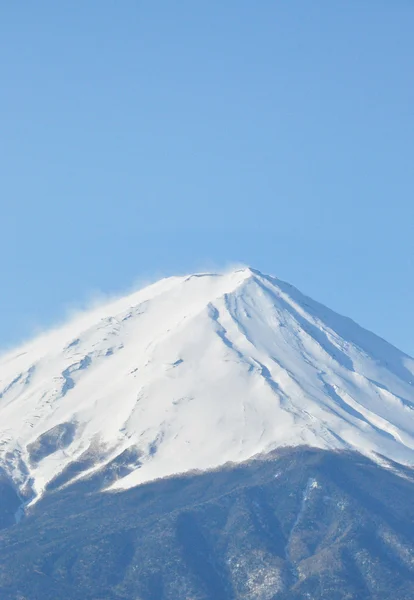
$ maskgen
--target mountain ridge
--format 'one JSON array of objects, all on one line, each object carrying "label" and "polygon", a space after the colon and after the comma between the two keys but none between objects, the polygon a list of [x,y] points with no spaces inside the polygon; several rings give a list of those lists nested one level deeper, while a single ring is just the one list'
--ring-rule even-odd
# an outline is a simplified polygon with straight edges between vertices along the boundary
[{"label": "mountain ridge", "polygon": [[149,480],[195,469],[204,470],[230,462],[238,463],[281,446],[307,445],[324,449],[354,449],[379,460],[379,455],[402,464],[414,464],[414,359],[363,328],[302,294],[291,285],[247,267],[224,274],[203,273],[164,279],[135,293],[98,308],[0,358],[0,465],[25,497],[37,500],[49,487],[63,485],[102,470],[106,471],[106,489],[129,488]]}]

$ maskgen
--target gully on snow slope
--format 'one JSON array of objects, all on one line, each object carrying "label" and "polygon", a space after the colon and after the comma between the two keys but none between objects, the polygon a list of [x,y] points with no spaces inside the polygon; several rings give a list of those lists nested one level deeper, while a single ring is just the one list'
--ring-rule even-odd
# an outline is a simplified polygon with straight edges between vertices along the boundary
[{"label": "gully on snow slope", "polygon": [[131,295],[97,308],[1,357],[0,362],[0,466],[26,499],[36,500],[48,488],[106,469],[106,489],[128,488],[149,480],[196,469],[205,470],[230,462],[240,462],[282,446],[306,445],[326,449],[354,449],[379,460],[388,459],[405,464],[414,464],[414,360],[370,332],[308,298],[288,284],[247,267],[224,274],[202,274],[164,279]]}]

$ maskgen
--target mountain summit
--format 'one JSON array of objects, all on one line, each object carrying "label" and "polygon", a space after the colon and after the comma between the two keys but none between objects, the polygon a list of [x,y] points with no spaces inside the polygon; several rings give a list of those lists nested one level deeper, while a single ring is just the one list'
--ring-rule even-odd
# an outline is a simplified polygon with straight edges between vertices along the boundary
[{"label": "mountain summit", "polygon": [[94,310],[0,358],[0,466],[27,499],[40,497],[46,489],[56,488],[86,476],[102,475],[102,489],[129,488],[141,483],[177,473],[214,468],[229,462],[240,462],[283,446],[304,445],[324,449],[353,449],[378,460],[387,459],[404,464],[414,464],[414,360],[350,320],[309,299],[291,285],[247,267],[224,274],[202,274],[164,279],[135,293]]}]

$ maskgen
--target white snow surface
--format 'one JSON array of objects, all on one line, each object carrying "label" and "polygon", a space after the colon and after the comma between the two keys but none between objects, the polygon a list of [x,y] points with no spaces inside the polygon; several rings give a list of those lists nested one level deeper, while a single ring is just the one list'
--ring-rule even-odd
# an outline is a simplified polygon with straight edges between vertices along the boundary
[{"label": "white snow surface", "polygon": [[[282,446],[308,445],[328,449],[354,449],[370,456],[380,455],[403,464],[414,464],[414,360],[368,331],[305,296],[289,284],[246,267],[223,274],[202,274],[164,279],[133,294],[86,313],[61,328],[49,332],[0,358],[0,464],[21,490],[29,484],[36,499],[59,473],[86,455],[93,458],[74,477],[84,477],[105,466],[127,449],[135,448],[141,455],[107,489],[128,488],[153,479],[189,471],[213,468],[228,462],[240,462]],[[30,460],[29,450],[38,438],[57,425],[72,423],[73,435],[64,447],[57,447],[39,461]]]}]

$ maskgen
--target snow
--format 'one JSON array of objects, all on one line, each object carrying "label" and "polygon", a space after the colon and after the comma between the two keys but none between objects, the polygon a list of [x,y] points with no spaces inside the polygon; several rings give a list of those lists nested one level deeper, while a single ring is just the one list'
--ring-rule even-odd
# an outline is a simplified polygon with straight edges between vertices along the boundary
[{"label": "snow", "polygon": [[[110,489],[127,488],[153,479],[187,471],[214,468],[229,462],[240,462],[282,446],[309,445],[322,448],[352,448],[372,457],[378,454],[403,464],[414,464],[414,360],[346,318],[309,299],[287,283],[247,268],[223,274],[204,274],[168,278],[135,293],[85,313],[64,326],[47,333],[0,358],[0,464],[21,489],[29,483],[37,499],[49,482],[86,451],[95,458],[81,477],[103,466],[129,448],[137,448],[141,455],[139,463],[130,465],[130,472],[113,483]],[[73,423],[73,437],[36,462],[30,459],[29,450],[39,437],[60,425]]]}]

